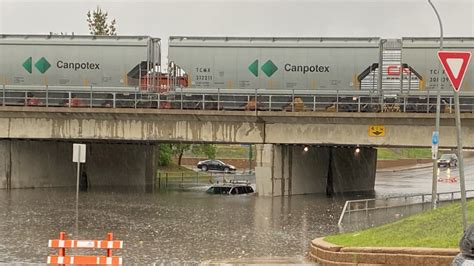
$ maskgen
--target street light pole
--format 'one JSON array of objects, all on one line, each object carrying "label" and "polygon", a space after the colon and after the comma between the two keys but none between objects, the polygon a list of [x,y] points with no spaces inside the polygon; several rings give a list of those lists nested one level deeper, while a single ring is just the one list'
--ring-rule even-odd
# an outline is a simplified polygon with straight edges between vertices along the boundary
[{"label": "street light pole", "polygon": [[[438,148],[436,144],[433,156],[433,166],[432,189],[432,200],[431,205],[433,209],[437,209],[437,169],[437,150]],[[438,68],[437,91],[437,95],[436,114],[435,131],[438,136],[438,140],[439,138],[440,116],[440,107],[441,99],[440,101],[441,84],[442,72],[440,63],[438,63]],[[443,28],[441,19],[439,14],[432,2],[428,0],[428,4],[429,3],[433,9],[436,15],[439,22],[440,30],[440,46],[439,51],[443,50]]]}]

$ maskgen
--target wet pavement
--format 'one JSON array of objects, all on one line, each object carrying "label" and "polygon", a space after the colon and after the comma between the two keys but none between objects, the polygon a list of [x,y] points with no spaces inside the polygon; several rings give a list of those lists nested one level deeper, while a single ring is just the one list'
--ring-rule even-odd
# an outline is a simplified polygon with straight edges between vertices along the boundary
[{"label": "wet pavement", "polygon": [[[427,164],[420,164],[406,169],[400,168],[386,169],[377,172],[375,189],[377,197],[393,196],[414,194],[431,193],[432,189],[432,180],[433,172],[431,163]],[[437,173],[438,183],[437,181],[438,192],[460,191],[459,170],[458,166],[452,168],[438,168]],[[466,190],[474,189],[474,158],[464,158],[464,171]]]}]

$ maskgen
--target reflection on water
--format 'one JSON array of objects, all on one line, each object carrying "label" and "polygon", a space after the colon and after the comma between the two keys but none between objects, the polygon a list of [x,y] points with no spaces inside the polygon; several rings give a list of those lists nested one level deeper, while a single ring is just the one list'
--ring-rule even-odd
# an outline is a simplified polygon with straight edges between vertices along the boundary
[{"label": "reflection on water", "polygon": [[82,239],[103,239],[110,230],[116,239],[124,240],[124,249],[115,253],[124,257],[126,263],[157,263],[214,261],[219,260],[276,256],[304,257],[308,251],[310,240],[316,237],[338,232],[337,221],[344,203],[349,198],[329,199],[322,195],[306,195],[274,198],[243,195],[234,196],[210,195],[198,190],[185,192],[173,191],[163,191],[152,194],[130,191],[120,191],[116,189],[80,193],[79,214],[79,232],[77,237],[73,236],[75,219],[75,191],[71,189],[35,189],[31,190],[0,190],[0,262],[28,262],[41,263],[46,261],[46,256],[56,250],[47,248],[48,239],[57,238],[61,230],[66,231],[69,238]]}]

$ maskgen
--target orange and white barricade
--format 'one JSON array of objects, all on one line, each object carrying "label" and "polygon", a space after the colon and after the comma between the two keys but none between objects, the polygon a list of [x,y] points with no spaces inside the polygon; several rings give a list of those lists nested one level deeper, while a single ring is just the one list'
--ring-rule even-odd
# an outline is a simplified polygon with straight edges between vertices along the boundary
[{"label": "orange and white barricade", "polygon": [[[51,248],[58,248],[59,250],[57,255],[52,255],[48,256],[47,261],[48,264],[57,264],[61,265],[70,264],[101,265],[122,265],[122,258],[119,256],[112,256],[112,249],[119,249],[123,248],[123,241],[113,240],[113,233],[108,233],[107,240],[65,240],[65,232],[60,232],[60,236],[59,239],[55,239],[49,240],[48,246]],[[106,256],[94,255],[66,255],[66,249],[70,249],[73,248],[107,249]]]}]

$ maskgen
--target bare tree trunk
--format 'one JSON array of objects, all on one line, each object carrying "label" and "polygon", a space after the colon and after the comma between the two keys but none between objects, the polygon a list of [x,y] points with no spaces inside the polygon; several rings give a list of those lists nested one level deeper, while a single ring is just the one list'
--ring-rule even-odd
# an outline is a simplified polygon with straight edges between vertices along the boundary
[{"label": "bare tree trunk", "polygon": [[178,157],[178,165],[181,166],[182,157],[184,152],[184,150],[181,150]]}]

